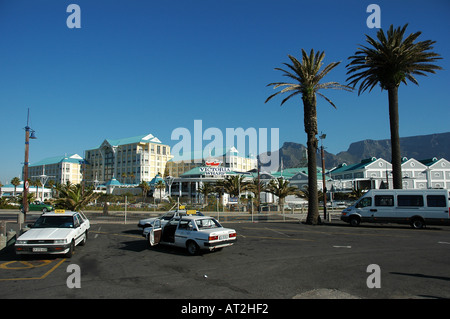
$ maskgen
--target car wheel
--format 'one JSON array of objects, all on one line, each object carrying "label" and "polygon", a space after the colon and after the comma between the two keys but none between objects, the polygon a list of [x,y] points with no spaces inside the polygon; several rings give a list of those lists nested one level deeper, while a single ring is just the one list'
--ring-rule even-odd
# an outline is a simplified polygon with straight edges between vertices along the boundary
[{"label": "car wheel", "polygon": [[88,237],[88,231],[86,230],[85,234],[84,232],[84,237],[82,241],[81,241],[79,245],[82,246],[84,246],[86,244]]},{"label": "car wheel", "polygon": [[45,206],[42,210],[43,214],[44,213],[48,212],[48,210]]},{"label": "car wheel", "polygon": [[350,216],[349,223],[351,226],[355,226],[355,227],[360,225],[360,218],[356,216],[352,216],[351,218]]},{"label": "car wheel", "polygon": [[188,241],[186,245],[187,250],[190,256],[191,255],[196,255],[198,254],[200,249],[196,242],[192,241]]},{"label": "car wheel", "polygon": [[69,250],[66,254],[67,259],[68,258],[70,258],[74,255],[73,254],[75,247],[75,241],[74,243],[73,239],[70,245]]}]

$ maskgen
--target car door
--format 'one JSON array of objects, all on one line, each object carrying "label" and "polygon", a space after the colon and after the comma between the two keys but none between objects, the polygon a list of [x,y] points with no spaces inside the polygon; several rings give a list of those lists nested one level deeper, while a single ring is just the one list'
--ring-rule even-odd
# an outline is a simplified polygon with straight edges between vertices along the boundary
[{"label": "car door", "polygon": [[153,226],[149,233],[148,238],[148,240],[151,246],[154,246],[160,243],[162,234],[161,220],[160,219],[156,219],[153,224]]},{"label": "car door", "polygon": [[184,247],[186,246],[186,242],[189,237],[192,230],[192,224],[189,220],[181,219],[178,224],[177,228],[175,232],[175,240],[174,244],[177,246]]},{"label": "car door", "polygon": [[74,230],[75,235],[74,237],[76,246],[83,238],[83,234],[81,222],[77,215],[73,215],[73,220]]}]

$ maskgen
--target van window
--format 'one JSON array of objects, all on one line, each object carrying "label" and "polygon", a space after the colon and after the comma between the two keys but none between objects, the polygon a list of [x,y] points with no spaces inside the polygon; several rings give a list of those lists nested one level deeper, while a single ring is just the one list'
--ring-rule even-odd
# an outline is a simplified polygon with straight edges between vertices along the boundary
[{"label": "van window", "polygon": [[420,207],[424,206],[423,196],[421,195],[399,195],[397,196],[398,206],[409,206]]},{"label": "van window", "polygon": [[446,199],[444,195],[427,195],[427,206],[430,207],[446,207]]},{"label": "van window", "polygon": [[364,197],[366,198],[362,198],[356,205],[356,208],[361,208],[365,207],[372,206],[372,198],[370,197]]},{"label": "van window", "polygon": [[394,206],[394,196],[392,195],[375,195],[375,206]]}]

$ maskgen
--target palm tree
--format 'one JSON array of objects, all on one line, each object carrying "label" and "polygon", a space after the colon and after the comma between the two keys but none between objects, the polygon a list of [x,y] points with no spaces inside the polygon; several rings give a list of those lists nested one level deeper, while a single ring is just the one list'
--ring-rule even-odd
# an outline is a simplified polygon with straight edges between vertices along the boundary
[{"label": "palm tree", "polygon": [[204,203],[207,207],[208,203],[208,195],[211,193],[215,192],[215,186],[211,183],[205,182],[204,181],[200,187],[199,186],[198,193],[199,193],[203,195],[204,199]]},{"label": "palm tree", "polygon": [[299,193],[299,189],[297,187],[288,185],[290,182],[281,177],[280,177],[276,179],[272,179],[269,183],[266,190],[279,198],[279,206],[281,206],[282,213],[284,214],[284,202],[285,198],[289,195],[295,195]]},{"label": "palm tree", "polygon": [[216,188],[219,192],[223,189],[224,192],[229,194],[231,196],[239,197],[240,193],[244,191],[248,190],[249,184],[249,182],[243,180],[246,178],[242,175],[227,175],[224,179],[216,182]]},{"label": "palm tree", "polygon": [[82,210],[91,202],[98,198],[100,195],[99,193],[95,193],[92,188],[84,191],[83,193],[81,184],[73,184],[68,182],[65,184],[60,184],[57,186],[58,194],[59,192],[58,198],[55,202],[56,207],[73,211],[78,211]]},{"label": "palm tree", "polygon": [[274,89],[284,87],[283,89],[268,97],[265,102],[267,102],[277,95],[284,93],[290,93],[287,97],[282,100],[281,105],[294,96],[301,95],[303,103],[304,117],[304,128],[307,135],[308,165],[308,174],[309,200],[307,222],[309,224],[317,224],[319,215],[318,207],[316,155],[318,145],[318,141],[316,137],[318,133],[317,122],[316,99],[316,94],[322,97],[335,108],[337,108],[332,101],[318,91],[324,89],[340,89],[348,91],[352,90],[349,86],[343,85],[337,82],[331,82],[321,83],[322,79],[341,62],[333,62],[329,64],[321,70],[323,60],[325,55],[323,52],[311,50],[309,56],[302,48],[302,58],[301,62],[291,55],[287,55],[293,64],[282,63],[291,70],[288,71],[280,68],[275,69],[283,72],[283,75],[293,80],[293,83],[281,82],[270,83],[268,86],[274,86]]},{"label": "palm tree", "polygon": [[155,183],[155,189],[159,189],[160,191],[160,202],[162,202],[162,189],[165,189],[166,185],[165,187],[165,182],[162,180],[160,180]]},{"label": "palm tree", "polygon": [[429,73],[433,73],[442,68],[431,63],[441,59],[439,55],[431,51],[435,42],[430,40],[413,43],[420,36],[421,32],[412,33],[404,39],[404,35],[408,24],[394,29],[392,24],[386,34],[381,28],[377,33],[377,41],[366,34],[366,40],[370,46],[362,46],[356,51],[354,55],[347,58],[352,61],[347,65],[350,84],[354,87],[360,82],[358,95],[369,89],[369,93],[378,83],[382,90],[387,90],[388,94],[391,142],[391,146],[393,174],[393,181],[394,189],[402,189],[401,157],[399,133],[398,90],[401,83],[407,84],[406,79],[418,85],[415,75],[426,75],[425,72]]},{"label": "palm tree", "polygon": [[144,200],[145,199],[147,198],[147,194],[148,192],[151,188],[149,184],[145,181],[143,181],[137,186],[140,188],[141,188],[143,196],[144,196]]},{"label": "palm tree", "polygon": [[15,178],[12,178],[11,182],[10,180],[11,183],[14,187],[14,196],[16,196],[16,189],[18,185],[19,187],[20,183],[20,179],[17,177],[13,177]]}]

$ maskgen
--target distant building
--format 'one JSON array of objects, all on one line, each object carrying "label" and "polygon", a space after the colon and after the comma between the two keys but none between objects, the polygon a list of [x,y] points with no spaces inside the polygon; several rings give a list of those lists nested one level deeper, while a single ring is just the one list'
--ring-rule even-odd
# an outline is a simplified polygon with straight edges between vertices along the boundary
[{"label": "distant building", "polygon": [[103,184],[113,179],[115,179],[123,185],[136,185],[143,181],[149,182],[158,174],[163,174],[166,168],[166,164],[172,157],[170,153],[170,146],[164,144],[156,137],[150,134],[132,137],[116,139],[105,139],[97,148],[86,150],[85,155],[88,165],[86,165],[86,182],[93,184]]},{"label": "distant building", "polygon": [[[332,178],[333,191],[349,191],[353,188],[358,189],[370,189],[393,188],[392,173],[392,164],[381,158],[372,157],[368,159],[363,160],[359,163],[348,165],[344,163],[335,168],[330,170],[328,174]],[[420,189],[439,188],[450,189],[450,162],[445,159],[440,159],[434,158],[421,160],[402,158],[402,185],[403,189]]]},{"label": "distant building", "polygon": [[77,154],[73,154],[68,156],[60,156],[50,157],[30,164],[28,170],[28,176],[31,181],[42,180],[42,178],[46,177],[46,182],[52,181],[56,184],[70,182],[74,184],[79,184],[82,180],[82,170],[83,158]]},{"label": "distant building", "polygon": [[223,148],[225,149],[215,150],[215,154],[210,154],[205,151],[197,151],[184,154],[180,156],[174,156],[168,163],[168,167],[169,175],[175,177],[179,177],[194,168],[204,166],[206,162],[214,162],[222,167],[226,167],[236,172],[246,172],[257,168],[257,158],[251,155],[247,156],[240,154],[235,147]]}]

